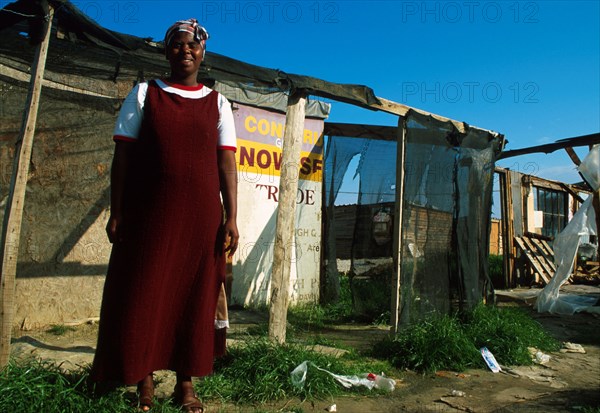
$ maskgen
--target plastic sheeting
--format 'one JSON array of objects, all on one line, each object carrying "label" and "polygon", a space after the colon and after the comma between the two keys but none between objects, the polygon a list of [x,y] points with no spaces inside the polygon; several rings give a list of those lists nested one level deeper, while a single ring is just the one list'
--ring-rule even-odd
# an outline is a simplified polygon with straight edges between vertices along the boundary
[{"label": "plastic sheeting", "polygon": [[[433,312],[447,313],[455,307],[469,308],[482,301],[483,297],[491,293],[487,263],[493,170],[502,139],[497,135],[474,129],[460,135],[452,126],[420,117],[408,116],[404,169],[403,221],[400,226],[402,232],[401,295],[400,322],[405,323],[416,321]],[[378,218],[382,212],[394,214],[396,184],[397,146],[395,141],[334,136],[330,138],[326,153],[325,172],[328,241],[326,251],[328,276],[335,271],[336,248],[333,206],[343,178],[352,157],[361,155],[355,175],[359,176],[358,200],[353,231],[351,268],[355,269],[357,260],[367,261],[374,258],[388,258],[391,264],[393,253],[393,238],[384,246],[375,230]]]},{"label": "plastic sheeting", "polygon": [[[562,232],[556,236],[553,245],[556,269],[555,273],[550,281],[539,294],[535,306],[538,312],[546,312],[571,315],[577,312],[583,311],[594,305],[597,300],[593,297],[566,295],[560,295],[560,288],[568,279],[573,269],[575,259],[583,238],[590,235],[598,235],[598,231],[593,203],[593,196],[589,196]],[[595,145],[578,168],[582,175],[596,192],[600,189],[600,145]]]},{"label": "plastic sheeting", "polygon": [[[164,49],[161,42],[153,42],[146,39],[113,31],[99,25],[82,12],[75,4],[67,0],[48,0],[55,9],[53,31],[47,64],[47,71],[98,79],[127,80],[132,77],[150,78],[164,75],[168,70],[168,65],[164,57]],[[288,73],[278,69],[272,69],[250,64],[209,51],[200,68],[199,77],[205,83],[211,80],[225,82],[240,88],[262,88],[264,94],[274,91],[291,92],[297,89],[305,90],[309,95],[333,99],[360,106],[368,107],[379,102],[372,89],[363,85],[335,83],[303,75]],[[0,11],[0,28],[3,38],[0,48],[0,56],[10,56],[17,61],[23,60],[26,65],[31,61],[34,50],[19,33],[31,30],[24,20],[26,15],[39,12],[36,8],[32,9],[29,1],[20,1],[7,4],[5,9],[10,9],[13,13],[4,13]],[[60,27],[64,41],[56,38],[56,27]],[[34,29],[40,25],[33,25]]]},{"label": "plastic sheeting", "polygon": [[482,135],[481,131],[469,131],[464,135],[459,135],[450,129],[421,121],[410,120],[408,124],[405,169],[402,234],[403,243],[401,285],[401,323],[413,322],[432,312],[446,313],[458,308],[471,308],[492,292],[488,274],[488,257],[492,182],[495,159],[499,142],[490,135]]}]

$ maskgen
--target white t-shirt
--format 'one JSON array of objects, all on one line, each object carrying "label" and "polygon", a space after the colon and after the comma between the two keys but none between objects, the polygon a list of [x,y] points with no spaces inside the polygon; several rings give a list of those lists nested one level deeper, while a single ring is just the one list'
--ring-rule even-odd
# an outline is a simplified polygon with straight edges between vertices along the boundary
[{"label": "white t-shirt", "polygon": [[[126,141],[135,142],[138,138],[142,122],[144,102],[148,88],[148,82],[143,82],[138,84],[133,88],[124,101],[117,119],[113,135],[114,141]],[[218,100],[219,120],[217,125],[218,135],[218,148],[220,149],[236,151],[237,147],[234,120],[230,103],[224,96],[219,93]],[[203,85],[199,85],[193,88],[183,88],[178,85],[169,84],[157,78],[156,83],[162,90],[168,93],[173,93],[185,98],[194,99],[200,99],[205,97],[213,90]]]}]

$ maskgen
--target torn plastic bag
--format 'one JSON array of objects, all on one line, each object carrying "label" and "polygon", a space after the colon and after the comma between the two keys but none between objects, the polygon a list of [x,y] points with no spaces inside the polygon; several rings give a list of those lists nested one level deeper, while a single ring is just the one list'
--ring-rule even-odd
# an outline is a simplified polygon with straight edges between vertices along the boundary
[{"label": "torn plastic bag", "polygon": [[[596,218],[593,203],[593,196],[589,196],[581,206],[567,225],[555,238],[553,245],[556,271],[550,281],[539,294],[534,307],[539,312],[546,312],[571,315],[577,312],[584,311],[593,306],[596,301],[596,297],[574,296],[560,296],[560,287],[566,283],[572,272],[578,248],[584,236],[598,235],[598,228],[596,228]],[[600,145],[595,145],[578,168],[596,192],[600,188]]]},{"label": "torn plastic bag", "polygon": [[308,367],[308,363],[318,370],[328,373],[330,375],[343,386],[347,388],[362,386],[372,389],[375,385],[375,381],[369,380],[365,374],[365,377],[341,375],[336,374],[316,366],[313,362],[304,361],[291,372],[291,381],[294,386],[301,389],[304,386],[306,379]]}]

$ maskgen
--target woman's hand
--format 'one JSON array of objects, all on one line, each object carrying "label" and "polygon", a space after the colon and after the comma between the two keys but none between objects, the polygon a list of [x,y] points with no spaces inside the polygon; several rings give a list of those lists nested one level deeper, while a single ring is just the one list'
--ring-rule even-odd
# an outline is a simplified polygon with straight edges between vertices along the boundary
[{"label": "woman's hand", "polygon": [[237,177],[235,153],[230,150],[218,150],[218,165],[220,184],[220,188],[223,199],[226,220],[224,226],[224,250],[230,259],[238,248],[239,234],[236,221],[237,213]]},{"label": "woman's hand", "polygon": [[236,222],[234,219],[227,219],[224,225],[224,250],[230,259],[234,254],[237,249],[238,245],[239,238],[239,234]]},{"label": "woman's hand", "polygon": [[119,215],[111,214],[106,227],[106,231],[110,242],[111,243],[121,242],[123,240],[122,233],[122,219]]}]

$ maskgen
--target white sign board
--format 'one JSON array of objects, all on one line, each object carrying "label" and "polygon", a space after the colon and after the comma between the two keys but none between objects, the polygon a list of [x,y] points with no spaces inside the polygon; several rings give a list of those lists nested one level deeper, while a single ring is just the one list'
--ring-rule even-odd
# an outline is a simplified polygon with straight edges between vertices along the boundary
[{"label": "white sign board", "polygon": [[[238,167],[238,226],[240,233],[239,248],[233,258],[233,277],[231,303],[252,306],[267,304],[270,298],[270,281],[272,270],[277,210],[285,119],[286,115],[237,104],[234,113],[238,143],[236,156]],[[292,261],[290,285],[291,302],[316,302],[319,297],[319,278],[320,270],[323,145],[323,120],[306,119],[301,156],[298,162],[299,177],[296,212],[295,243],[286,248]]]}]

